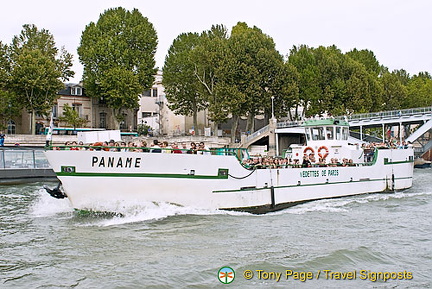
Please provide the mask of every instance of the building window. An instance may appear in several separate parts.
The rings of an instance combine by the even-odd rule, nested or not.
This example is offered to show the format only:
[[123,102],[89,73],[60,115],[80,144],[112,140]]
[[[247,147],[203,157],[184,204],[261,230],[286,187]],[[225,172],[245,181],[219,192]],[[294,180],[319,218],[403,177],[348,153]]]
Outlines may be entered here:
[[72,109],[78,112],[78,115],[81,119],[82,115],[82,104],[81,104],[76,103],[72,104]]
[[142,95],[146,97],[157,97],[158,95],[158,89],[156,88],[152,88],[152,89],[144,91]]
[[58,108],[57,104],[53,106],[52,109],[53,118],[57,118],[58,116]]
[[108,115],[104,112],[100,113],[99,123],[99,127],[101,128],[105,128],[106,130],[107,126],[106,121],[106,115]]
[[152,95],[153,97],[157,97],[158,96],[158,92],[157,88],[153,88],[152,91]]
[[120,129],[122,130],[126,130],[127,128],[127,114],[123,113],[123,119],[120,123]]
[[71,87],[71,95],[75,95],[80,96],[82,95],[82,88],[80,87]]
[[8,120],[7,130],[7,134],[15,134],[16,132],[16,126],[14,121],[10,120],[9,122]]
[[152,116],[152,112],[142,112],[142,118],[151,117]]

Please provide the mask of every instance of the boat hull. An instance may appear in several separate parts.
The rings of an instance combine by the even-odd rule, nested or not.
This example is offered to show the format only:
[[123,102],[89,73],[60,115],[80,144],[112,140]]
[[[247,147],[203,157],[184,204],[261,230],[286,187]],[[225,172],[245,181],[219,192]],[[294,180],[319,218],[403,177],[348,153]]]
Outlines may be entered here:
[[90,151],[47,151],[46,155],[63,186],[65,192],[74,208],[99,211],[117,211],[119,206],[126,206],[149,202],[163,202],[212,210],[219,209],[247,211],[257,213],[262,213],[282,209],[300,203],[313,200],[404,189],[411,187],[413,171],[413,149],[396,150],[384,149],[379,151],[373,164],[366,165],[360,164],[348,167],[279,168],[248,170],[241,165],[235,156],[221,155],[158,154],[152,153]]

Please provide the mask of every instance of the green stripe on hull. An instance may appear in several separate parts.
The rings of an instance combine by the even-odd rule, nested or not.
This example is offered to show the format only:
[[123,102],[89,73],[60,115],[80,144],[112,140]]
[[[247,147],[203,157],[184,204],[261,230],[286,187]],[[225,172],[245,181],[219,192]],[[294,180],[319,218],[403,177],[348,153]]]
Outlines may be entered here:
[[399,161],[389,162],[385,157],[384,161],[384,165],[400,164],[411,163],[415,162],[413,161],[415,160]]
[[90,173],[68,172],[56,172],[57,176],[85,177],[124,177],[141,178],[139,177],[146,178],[169,178],[190,179],[228,179],[228,175],[204,175],[182,174],[166,174],[144,173]]
[[[332,182],[320,183],[306,184],[279,186],[274,186],[274,189],[278,189],[296,187],[320,186],[325,185],[333,185],[351,183],[360,183],[367,182],[382,181],[386,181],[385,177],[384,179],[371,179],[367,180],[349,181]],[[253,188],[249,187],[244,189],[224,190],[213,191],[213,193],[220,193],[239,192],[252,191],[267,190],[271,188],[269,187]],[[395,180],[399,180],[412,179],[412,177],[401,177],[399,178],[395,178]]]

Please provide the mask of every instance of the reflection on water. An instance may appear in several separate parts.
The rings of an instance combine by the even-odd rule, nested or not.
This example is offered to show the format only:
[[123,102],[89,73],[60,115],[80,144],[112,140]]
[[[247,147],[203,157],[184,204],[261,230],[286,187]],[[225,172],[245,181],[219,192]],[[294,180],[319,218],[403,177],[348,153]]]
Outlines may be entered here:
[[[211,211],[162,203],[143,203],[123,209],[122,216],[98,214],[83,214],[72,209],[68,201],[51,198],[42,188],[42,183],[0,187],[0,288],[219,288],[226,286],[233,288],[431,288],[430,268],[432,268],[432,189],[430,185],[432,170],[415,170],[414,184],[411,189],[393,193],[374,194],[310,202],[281,211],[264,215],[219,211]],[[303,281],[283,278],[278,282],[257,277],[257,270],[283,273],[287,269],[299,272],[312,272],[316,274],[320,269],[335,272],[357,272],[357,280],[331,280],[323,278]],[[409,280],[361,280],[358,275],[361,269],[373,272],[411,272],[414,277]],[[217,278],[217,271],[224,266],[229,266],[236,271],[236,279],[229,285],[221,284]],[[251,281],[242,277],[245,270],[252,270],[255,274]]]

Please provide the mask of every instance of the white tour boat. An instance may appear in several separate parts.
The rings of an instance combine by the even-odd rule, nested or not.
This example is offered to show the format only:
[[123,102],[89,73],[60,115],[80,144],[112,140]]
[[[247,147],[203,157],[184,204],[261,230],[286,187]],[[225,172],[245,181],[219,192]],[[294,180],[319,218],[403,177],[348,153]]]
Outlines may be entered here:
[[[50,148],[44,153],[61,183],[63,191],[58,188],[49,191],[56,197],[67,197],[75,209],[97,211],[112,211],[112,204],[138,204],[142,202],[165,202],[182,206],[190,206],[213,210],[218,209],[236,210],[257,213],[264,213],[281,209],[303,202],[327,198],[331,198],[378,192],[400,190],[411,187],[413,176],[413,148],[409,146],[403,149],[379,148],[365,150],[361,145],[348,143],[349,127],[347,122],[327,119],[308,121],[304,124],[307,141],[306,145],[291,145],[286,156],[291,162],[279,162],[269,168],[262,166],[254,166],[252,161],[244,160],[249,157],[245,149],[215,149],[212,153],[194,154],[138,152],[128,152],[95,150],[90,147],[85,150],[71,150]],[[304,158],[311,160],[315,156],[315,162],[302,164]]]

